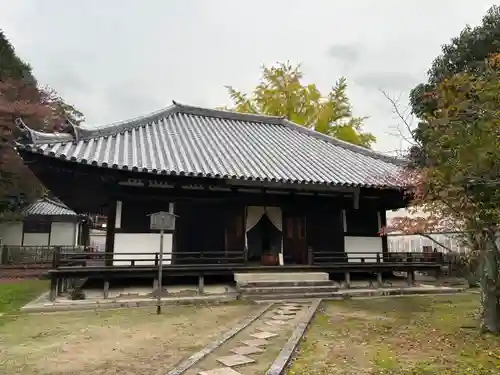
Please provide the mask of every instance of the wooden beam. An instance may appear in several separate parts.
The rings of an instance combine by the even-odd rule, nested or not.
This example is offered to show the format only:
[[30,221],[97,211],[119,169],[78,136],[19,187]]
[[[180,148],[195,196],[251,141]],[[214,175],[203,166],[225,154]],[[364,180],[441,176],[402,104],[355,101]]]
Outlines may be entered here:
[[107,255],[109,254],[112,256],[106,256],[105,262],[106,266],[112,266],[113,262],[112,257],[114,251],[115,235],[116,209],[116,203],[117,203],[116,199],[113,199],[108,206],[106,232],[105,251]]
[[[388,237],[385,235],[381,237],[382,239],[382,252],[384,257],[384,261],[385,261],[389,252],[388,245]],[[379,211],[381,228],[385,227],[387,224],[386,210],[382,211]]]
[[357,188],[354,190],[353,197],[353,208],[356,210],[360,209],[359,208],[360,194],[360,190],[361,189]]

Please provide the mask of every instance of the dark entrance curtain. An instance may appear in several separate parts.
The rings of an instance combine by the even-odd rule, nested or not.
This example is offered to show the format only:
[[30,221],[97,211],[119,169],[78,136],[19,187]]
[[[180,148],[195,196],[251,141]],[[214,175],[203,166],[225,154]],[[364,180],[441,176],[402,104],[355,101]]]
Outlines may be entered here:
[[269,253],[278,254],[281,249],[281,233],[270,220],[267,215],[262,215],[258,223],[251,229],[247,233],[247,241],[248,251],[247,256],[249,261],[260,261],[261,257],[263,253]]

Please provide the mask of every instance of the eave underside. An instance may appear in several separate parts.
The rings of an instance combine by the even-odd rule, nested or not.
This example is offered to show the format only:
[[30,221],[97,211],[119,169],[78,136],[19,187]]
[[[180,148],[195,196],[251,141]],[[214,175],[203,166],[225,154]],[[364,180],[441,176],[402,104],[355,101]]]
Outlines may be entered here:
[[402,190],[359,187],[295,184],[285,184],[273,182],[228,180],[223,179],[160,175],[98,167],[80,164],[74,162],[55,159],[39,154],[20,151],[24,161],[46,188],[77,213],[88,213],[105,214],[110,202],[122,196],[129,196],[139,199],[226,199],[245,200],[250,203],[260,201],[266,196],[269,204],[273,204],[272,199],[302,201],[305,205],[310,200],[326,199],[334,197],[345,199],[351,205],[353,199],[366,198],[377,201],[376,205],[388,209],[404,208],[408,203]]

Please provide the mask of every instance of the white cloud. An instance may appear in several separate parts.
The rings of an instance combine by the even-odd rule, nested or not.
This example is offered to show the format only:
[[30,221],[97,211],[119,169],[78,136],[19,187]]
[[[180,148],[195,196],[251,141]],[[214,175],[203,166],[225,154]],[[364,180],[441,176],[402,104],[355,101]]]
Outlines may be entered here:
[[486,11],[494,2],[481,0],[462,2],[447,0],[381,0],[377,1],[357,0],[342,2],[327,0],[281,0],[248,2],[224,0],[161,0],[129,1],[119,0],[70,2],[62,0],[0,0],[0,25],[15,46],[20,56],[31,64],[39,81],[51,85],[86,114],[89,123],[104,123],[133,117],[169,104],[171,100],[205,106],[218,106],[230,103],[223,85],[231,85],[244,90],[250,90],[258,79],[261,65],[287,60],[304,63],[306,79],[327,90],[343,74],[350,84],[349,92],[356,114],[370,116],[365,128],[378,136],[377,150],[393,150],[399,147],[398,140],[386,134],[395,123],[388,104],[380,98],[379,87],[397,94],[408,92],[418,80],[425,79],[426,72],[441,46],[459,33],[466,23],[478,24]]

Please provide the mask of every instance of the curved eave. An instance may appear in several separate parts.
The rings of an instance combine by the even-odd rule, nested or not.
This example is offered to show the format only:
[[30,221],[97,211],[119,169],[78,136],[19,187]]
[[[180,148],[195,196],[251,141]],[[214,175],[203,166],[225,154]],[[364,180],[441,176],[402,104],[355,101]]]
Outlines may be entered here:
[[144,174],[175,177],[188,177],[209,179],[224,180],[234,184],[236,186],[238,182],[252,182],[266,184],[289,184],[298,187],[318,187],[322,186],[328,188],[370,188],[382,190],[402,190],[406,188],[400,184],[382,183],[331,183],[323,181],[307,180],[300,180],[265,178],[257,178],[240,175],[226,175],[208,173],[180,172],[164,170],[135,167],[131,167],[124,165],[111,164],[104,162],[102,163],[94,161],[89,163],[86,159],[67,158],[63,155],[59,156],[51,152],[45,152],[34,145],[27,145],[16,142],[16,150],[32,154],[36,154],[48,159],[58,160],[78,165],[83,165],[103,169],[107,169]]
[[67,133],[49,133],[41,132],[34,130],[27,126],[21,118],[15,119],[15,124],[23,136],[22,139],[26,144],[31,144],[35,145],[39,144],[58,143],[70,142],[74,141],[74,135]]

